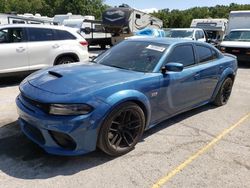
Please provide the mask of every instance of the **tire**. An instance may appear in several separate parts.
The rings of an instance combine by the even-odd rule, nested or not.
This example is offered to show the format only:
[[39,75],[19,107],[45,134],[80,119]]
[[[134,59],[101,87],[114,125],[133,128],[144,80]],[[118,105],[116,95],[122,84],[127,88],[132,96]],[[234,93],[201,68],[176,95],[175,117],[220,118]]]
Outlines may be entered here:
[[75,59],[69,56],[65,56],[60,58],[56,61],[55,65],[59,65],[72,63],[76,62]]
[[219,106],[225,105],[228,101],[230,97],[232,89],[233,84],[233,80],[232,79],[228,77],[229,78],[226,78],[223,82],[219,91],[216,96],[215,100],[213,102],[214,105]]
[[98,147],[107,154],[111,156],[119,156],[127,153],[132,150],[141,138],[144,131],[145,123],[145,116],[143,110],[136,104],[132,102],[126,102],[114,108],[104,121],[101,127],[99,132],[98,143]]
[[105,44],[101,44],[100,46],[102,50],[105,50],[106,49],[106,45]]

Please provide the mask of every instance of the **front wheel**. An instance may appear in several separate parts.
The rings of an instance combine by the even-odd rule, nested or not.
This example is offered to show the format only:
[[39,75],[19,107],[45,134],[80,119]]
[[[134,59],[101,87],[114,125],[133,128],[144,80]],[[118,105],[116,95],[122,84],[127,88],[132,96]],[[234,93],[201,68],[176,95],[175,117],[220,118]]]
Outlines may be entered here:
[[69,64],[75,62],[75,61],[72,57],[67,56],[59,58],[55,64],[56,65]]
[[229,78],[226,78],[221,86],[221,87],[213,103],[217,106],[220,106],[225,105],[228,101],[231,94],[233,84],[233,80],[232,79],[228,77]]
[[112,111],[108,116],[104,122],[100,130],[99,135],[98,144],[99,148],[109,155],[114,156],[119,156],[131,151],[138,142],[143,134],[145,123],[145,118],[143,110],[136,104],[131,102],[127,102],[120,105],[114,109]]

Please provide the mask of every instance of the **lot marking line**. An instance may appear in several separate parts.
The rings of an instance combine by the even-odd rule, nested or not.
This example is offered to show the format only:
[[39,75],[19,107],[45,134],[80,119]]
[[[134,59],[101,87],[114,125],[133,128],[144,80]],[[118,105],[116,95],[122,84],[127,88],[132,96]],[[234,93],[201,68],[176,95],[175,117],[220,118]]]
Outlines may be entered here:
[[238,122],[226,129],[222,132],[216,137],[212,140],[206,145],[199,150],[174,169],[168,173],[156,182],[152,187],[153,188],[159,188],[163,186],[165,184],[178,173],[188,166],[191,163],[197,158],[201,155],[207,151],[212,147],[226,135],[228,134],[234,129],[240,125],[250,117],[250,113],[248,113],[239,120]]

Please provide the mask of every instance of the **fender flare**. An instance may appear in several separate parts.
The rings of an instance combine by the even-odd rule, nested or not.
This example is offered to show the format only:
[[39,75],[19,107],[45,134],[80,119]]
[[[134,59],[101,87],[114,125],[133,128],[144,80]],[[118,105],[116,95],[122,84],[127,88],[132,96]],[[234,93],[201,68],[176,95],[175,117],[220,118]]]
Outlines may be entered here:
[[[214,101],[216,96],[217,96],[218,93],[220,88],[221,88],[221,86],[224,80],[228,77],[234,76],[233,77],[233,79],[236,75],[236,72],[231,68],[226,68],[221,75],[219,80],[217,84],[211,99],[211,101]],[[234,79],[233,80],[234,82]]]
[[112,107],[106,112],[105,117],[116,107],[123,103],[128,102],[134,102],[140,106],[144,112],[146,120],[146,123],[145,128],[147,128],[149,124],[151,116],[151,106],[148,98],[142,93],[136,90],[122,90],[111,95],[104,101]]

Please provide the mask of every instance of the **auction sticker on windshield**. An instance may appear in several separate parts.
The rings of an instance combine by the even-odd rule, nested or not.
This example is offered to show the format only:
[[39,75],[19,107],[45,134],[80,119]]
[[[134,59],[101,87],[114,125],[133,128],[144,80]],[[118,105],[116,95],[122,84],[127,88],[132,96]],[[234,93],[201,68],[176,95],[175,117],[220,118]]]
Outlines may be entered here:
[[158,46],[153,45],[149,45],[145,48],[149,49],[161,52],[163,52],[166,48]]

